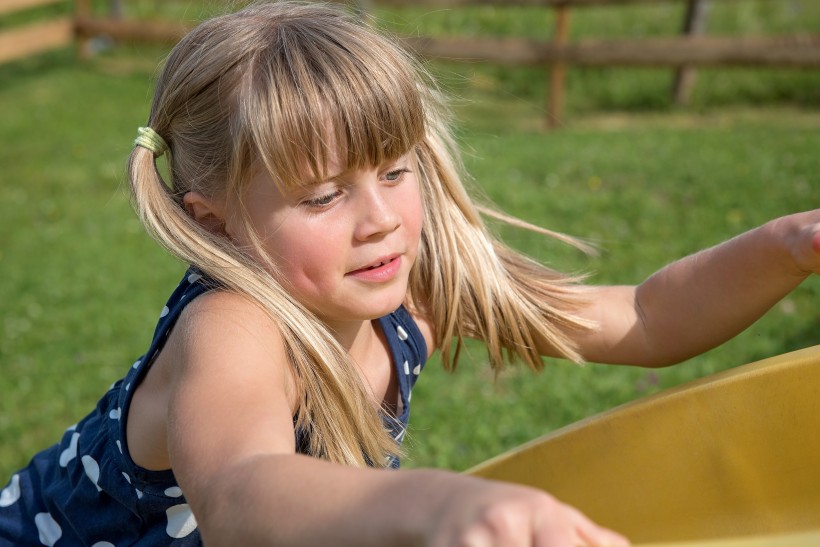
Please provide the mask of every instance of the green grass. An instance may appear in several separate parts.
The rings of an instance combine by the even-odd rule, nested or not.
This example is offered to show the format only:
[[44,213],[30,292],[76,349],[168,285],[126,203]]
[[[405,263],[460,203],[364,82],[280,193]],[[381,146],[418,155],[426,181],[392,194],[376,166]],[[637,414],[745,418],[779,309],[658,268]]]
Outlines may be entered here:
[[[816,71],[711,71],[702,73],[692,108],[679,110],[668,103],[669,70],[570,70],[566,127],[552,134],[541,131],[545,77],[542,70],[442,63],[432,68],[455,98],[459,134],[469,168],[484,193],[505,210],[536,223],[599,242],[602,254],[594,259],[528,233],[497,228],[508,242],[562,270],[591,272],[594,283],[635,283],[670,260],[722,240],[776,216],[819,205],[817,175],[820,171],[820,79]],[[0,67],[0,332],[0,478],[25,463],[34,451],[56,441],[64,428],[81,418],[147,346],[158,312],[183,269],[148,239],[131,211],[124,188],[124,166],[137,127],[146,121],[153,72],[163,49],[121,47],[83,64],[66,50]],[[415,391],[408,465],[436,465],[460,470],[545,432],[648,393],[742,363],[820,342],[820,284],[815,278],[798,289],[756,325],[730,343],[680,366],[656,371],[551,362],[540,376],[513,368],[494,383],[479,345],[473,344],[453,377],[432,362]],[[797,28],[820,21],[820,4],[805,2],[716,3],[711,14],[727,30]],[[547,23],[526,11],[476,11],[478,23],[463,13],[402,12],[411,28],[493,32],[530,34]],[[596,33],[665,32],[678,27],[680,13],[669,8],[630,8],[579,13],[573,28],[579,37]],[[800,16],[788,15],[796,5]]]
[[[661,119],[631,119],[631,127],[614,129],[573,128],[554,134],[473,135],[468,142],[477,152],[470,162],[495,203],[523,218],[596,240],[604,251],[593,260],[543,242],[529,233],[509,232],[507,240],[561,269],[593,272],[591,283],[633,283],[668,261],[718,242],[774,216],[819,205],[813,175],[820,163],[812,150],[820,143],[817,114],[810,123],[795,113],[776,111],[760,113],[737,112],[735,122],[700,119],[702,126],[666,127]],[[466,468],[498,452],[556,428],[646,394],[738,364],[819,343],[820,319],[816,308],[820,291],[816,278],[792,294],[756,325],[726,345],[680,366],[656,371],[590,365],[582,369],[566,363],[552,362],[540,376],[516,368],[494,386],[479,347],[452,379],[433,368],[415,389],[412,452],[414,462]]]

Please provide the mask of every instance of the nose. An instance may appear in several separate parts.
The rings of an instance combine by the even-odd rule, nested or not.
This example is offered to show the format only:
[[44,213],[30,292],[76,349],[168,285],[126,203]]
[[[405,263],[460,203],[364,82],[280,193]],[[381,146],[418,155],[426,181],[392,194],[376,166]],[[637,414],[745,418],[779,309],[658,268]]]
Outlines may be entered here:
[[397,229],[403,221],[397,211],[397,204],[391,200],[391,188],[375,183],[360,189],[360,201],[358,209],[358,220],[355,231],[355,239],[362,241],[387,234]]

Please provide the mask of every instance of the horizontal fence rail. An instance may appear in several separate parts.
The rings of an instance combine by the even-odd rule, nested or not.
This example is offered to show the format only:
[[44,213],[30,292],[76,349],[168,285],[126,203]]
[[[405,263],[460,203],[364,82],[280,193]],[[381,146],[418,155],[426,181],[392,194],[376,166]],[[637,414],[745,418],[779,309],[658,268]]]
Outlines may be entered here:
[[25,10],[43,6],[64,3],[64,0],[3,0],[0,4],[0,16]]
[[67,46],[73,42],[74,36],[73,21],[69,18],[61,18],[50,21],[28,25],[12,29],[0,33],[0,63],[7,62]]
[[[672,2],[681,0],[361,0],[352,2],[348,0],[330,0],[340,3],[353,3],[365,8],[374,6],[397,7],[420,7],[447,8],[458,8],[484,6],[507,7],[544,7],[548,8],[569,7],[585,7],[632,4],[656,4],[662,2]],[[742,0],[711,0],[718,1],[736,2]]]
[[[704,36],[708,6],[713,2],[739,2],[743,0],[428,0],[360,0],[355,3],[361,9],[368,10],[375,6],[396,7],[421,7],[447,9],[472,6],[519,7],[541,7],[553,9],[556,18],[550,35],[541,40],[509,38],[440,36],[407,36],[400,39],[419,56],[433,59],[474,62],[492,62],[511,65],[542,65],[549,68],[549,80],[546,105],[546,125],[552,128],[561,124],[567,71],[570,65],[592,66],[670,67],[676,71],[672,94],[676,104],[687,104],[696,78],[695,67],[727,66],[781,68],[820,68],[820,35],[756,36]],[[589,39],[569,41],[570,8],[667,2],[685,2],[686,8],[681,36],[602,40]]]
[[[332,0],[353,6],[365,12],[375,7],[415,7],[453,9],[477,6],[546,8],[555,13],[553,28],[545,28],[544,39],[442,36],[405,36],[400,38],[407,47],[423,58],[457,61],[543,66],[549,70],[546,111],[547,126],[559,126],[562,115],[566,73],[570,66],[611,66],[668,67],[677,70],[674,94],[677,103],[686,104],[693,85],[696,67],[749,66],[777,68],[820,67],[820,34],[777,36],[705,36],[704,31],[707,8],[711,3],[740,3],[745,0]],[[115,41],[175,44],[190,28],[184,24],[165,21],[138,21],[112,16],[101,16],[92,12],[90,0],[74,0],[74,17],[61,17],[0,31],[0,63],[76,43],[80,56],[90,55],[89,41],[94,37],[105,36]],[[586,39],[572,41],[568,38],[571,8],[656,3],[686,2],[686,15],[680,36],[604,40]],[[69,0],[0,0],[0,16],[28,9],[63,3]]]
[[[71,45],[74,39],[74,31],[73,22],[70,17],[59,17],[30,23],[0,31],[0,63],[8,62]],[[66,0],[1,0],[0,5],[0,16],[3,16],[49,5],[66,4]]]
[[79,15],[75,18],[74,27],[79,39],[85,39],[102,35],[126,42],[140,42],[173,44],[180,40],[190,28],[182,23],[175,23],[160,21],[153,21],[149,24],[139,21],[95,18],[83,15]]
[[644,38],[638,41],[588,40],[565,44],[557,44],[534,40],[507,38],[405,37],[401,40],[419,55],[443,59],[470,61],[488,61],[506,64],[534,65],[561,62],[579,65],[671,66],[695,64],[703,66],[733,65],[740,66],[820,67],[820,36],[748,37],[701,37]]

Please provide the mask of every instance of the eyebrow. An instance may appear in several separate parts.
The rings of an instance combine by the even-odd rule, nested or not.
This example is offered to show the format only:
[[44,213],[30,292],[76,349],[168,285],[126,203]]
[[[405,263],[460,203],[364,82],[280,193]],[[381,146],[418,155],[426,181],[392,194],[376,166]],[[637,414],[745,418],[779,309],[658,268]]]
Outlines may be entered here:
[[317,185],[331,182],[338,179],[343,177],[348,174],[354,171],[354,169],[346,168],[333,174],[327,176],[323,178],[310,178],[306,181],[308,185]]
[[[345,167],[345,168],[333,174],[323,178],[309,178],[305,180],[306,185],[311,186],[331,182],[347,175],[357,170],[357,168]],[[408,158],[409,151],[394,158],[386,159],[383,163],[383,165],[390,165],[398,163],[401,159]],[[383,168],[380,166],[375,166],[379,169]]]

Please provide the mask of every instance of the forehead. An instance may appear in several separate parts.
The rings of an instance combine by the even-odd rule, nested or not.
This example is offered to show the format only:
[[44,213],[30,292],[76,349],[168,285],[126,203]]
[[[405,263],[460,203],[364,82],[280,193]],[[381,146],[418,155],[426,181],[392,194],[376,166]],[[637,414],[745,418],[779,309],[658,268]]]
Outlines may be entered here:
[[335,29],[315,28],[306,34],[284,25],[276,28],[280,41],[260,51],[244,75],[248,85],[241,87],[236,102],[239,106],[240,133],[247,135],[251,158],[260,160],[277,181],[287,187],[304,185],[307,181],[322,180],[341,171],[383,164],[404,154],[424,138],[426,121],[425,111],[429,89],[422,83],[418,67],[399,50],[356,25],[343,25]]

